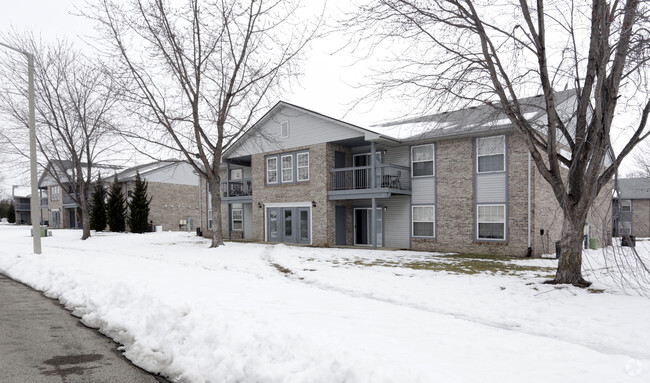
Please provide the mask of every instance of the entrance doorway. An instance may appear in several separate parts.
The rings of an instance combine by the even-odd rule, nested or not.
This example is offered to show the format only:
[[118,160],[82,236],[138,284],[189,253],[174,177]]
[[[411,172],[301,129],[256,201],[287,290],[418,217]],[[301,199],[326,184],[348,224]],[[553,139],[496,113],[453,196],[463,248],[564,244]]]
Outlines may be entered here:
[[267,240],[271,242],[297,243],[304,244],[311,244],[311,220],[310,207],[273,207],[267,209]]
[[[354,208],[354,241],[355,245],[361,245],[363,246],[372,245],[372,235],[371,228],[372,230],[371,219],[371,208]],[[376,208],[376,219],[377,241],[377,247],[383,247],[383,208]]]

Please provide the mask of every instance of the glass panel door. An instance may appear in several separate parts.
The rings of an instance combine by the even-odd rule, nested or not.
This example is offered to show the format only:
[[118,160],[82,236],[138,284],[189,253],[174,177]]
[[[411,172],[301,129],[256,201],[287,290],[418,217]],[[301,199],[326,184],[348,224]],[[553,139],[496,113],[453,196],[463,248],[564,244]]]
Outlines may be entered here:
[[278,214],[279,208],[267,208],[268,216],[268,241],[277,242],[281,240],[278,230]]
[[296,234],[294,228],[294,213],[295,209],[291,208],[283,208],[283,226],[284,230],[283,235],[284,237],[283,242],[290,242],[294,243],[298,241],[296,241]]
[[309,208],[298,208],[299,220],[299,243],[310,244],[310,227],[309,212]]

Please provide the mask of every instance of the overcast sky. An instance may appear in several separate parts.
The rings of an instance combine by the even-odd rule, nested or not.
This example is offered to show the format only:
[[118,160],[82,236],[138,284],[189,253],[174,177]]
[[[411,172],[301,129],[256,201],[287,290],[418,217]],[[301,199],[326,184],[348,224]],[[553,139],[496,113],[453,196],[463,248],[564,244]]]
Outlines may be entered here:
[[[380,105],[363,104],[352,107],[353,103],[365,94],[366,90],[357,86],[370,74],[369,61],[359,61],[351,51],[339,49],[346,43],[345,36],[334,33],[315,42],[306,54],[307,60],[303,62],[300,84],[292,87],[291,91],[282,95],[281,99],[335,118],[368,128],[374,123],[404,117],[408,110],[408,106],[393,100],[383,100]],[[94,34],[92,22],[82,17],[73,15],[75,7],[85,4],[84,0],[18,0],[3,3],[0,15],[0,32],[8,32],[13,28],[18,32],[31,31],[41,34],[45,39],[68,38],[73,40]],[[337,18],[342,12],[340,7],[349,7],[349,0],[329,0],[325,19],[330,21]],[[0,179],[0,193],[11,193],[10,184],[28,184],[29,180],[28,174],[21,177]],[[307,0],[302,2],[317,9],[323,0]]]
[[[307,59],[301,65],[303,75],[299,79],[299,83],[292,87],[290,92],[283,94],[281,99],[335,118],[366,127],[389,118],[399,118],[395,114],[400,108],[390,102],[379,108],[366,105],[351,107],[355,100],[362,96],[365,91],[355,86],[361,81],[368,68],[349,52],[339,50],[345,43],[345,37],[339,34],[332,34],[325,38],[314,42],[311,48],[306,54]],[[84,5],[84,0],[21,0],[3,3],[0,15],[0,31],[7,32],[13,28],[18,32],[33,31],[46,39],[67,38],[74,40],[94,34],[92,22],[76,15],[75,6]],[[330,0],[326,11],[328,15],[326,19],[331,20],[342,12],[339,6],[348,6],[348,1],[334,1]],[[11,183],[29,183],[28,174],[21,177],[8,179],[0,186],[0,190],[11,193],[10,188]],[[317,9],[322,0],[310,0],[304,3]]]

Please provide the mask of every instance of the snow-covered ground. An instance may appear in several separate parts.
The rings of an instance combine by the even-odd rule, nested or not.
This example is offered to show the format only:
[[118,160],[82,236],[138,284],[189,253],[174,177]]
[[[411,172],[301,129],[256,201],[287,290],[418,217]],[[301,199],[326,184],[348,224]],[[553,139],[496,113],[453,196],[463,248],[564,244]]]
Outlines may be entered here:
[[[56,230],[53,237],[43,238],[43,255],[32,255],[28,226],[0,225],[0,271],[59,300],[90,326],[95,327],[124,345],[124,354],[137,365],[180,382],[569,382],[650,382],[650,298],[625,294],[603,269],[605,265],[602,250],[586,253],[587,278],[595,283],[590,290],[540,283],[554,273],[555,259],[500,259],[490,262],[474,258],[418,252],[353,249],[324,249],[278,245],[229,243],[220,249],[208,249],[208,241],[187,233],[152,233],[143,235],[100,233],[83,242],[78,231]],[[640,254],[650,260],[650,241],[636,243]]]

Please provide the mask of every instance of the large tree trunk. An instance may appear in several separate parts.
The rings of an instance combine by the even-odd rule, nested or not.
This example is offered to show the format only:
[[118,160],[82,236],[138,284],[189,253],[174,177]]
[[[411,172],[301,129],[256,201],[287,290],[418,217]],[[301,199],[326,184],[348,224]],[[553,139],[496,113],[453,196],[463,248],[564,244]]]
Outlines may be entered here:
[[84,240],[90,237],[90,216],[88,208],[81,208],[82,221],[83,231],[81,239]]
[[210,186],[211,194],[212,216],[212,220],[213,224],[211,229],[212,235],[212,239],[211,248],[215,248],[224,245],[222,228],[221,213],[221,186],[220,179],[217,175],[208,179]]
[[571,284],[581,287],[587,287],[591,285],[591,282],[586,281],[582,276],[581,272],[582,258],[583,230],[585,218],[572,218],[567,214],[563,221],[562,233],[560,243],[560,254],[558,254],[558,266],[555,278],[547,283],[558,284]]

